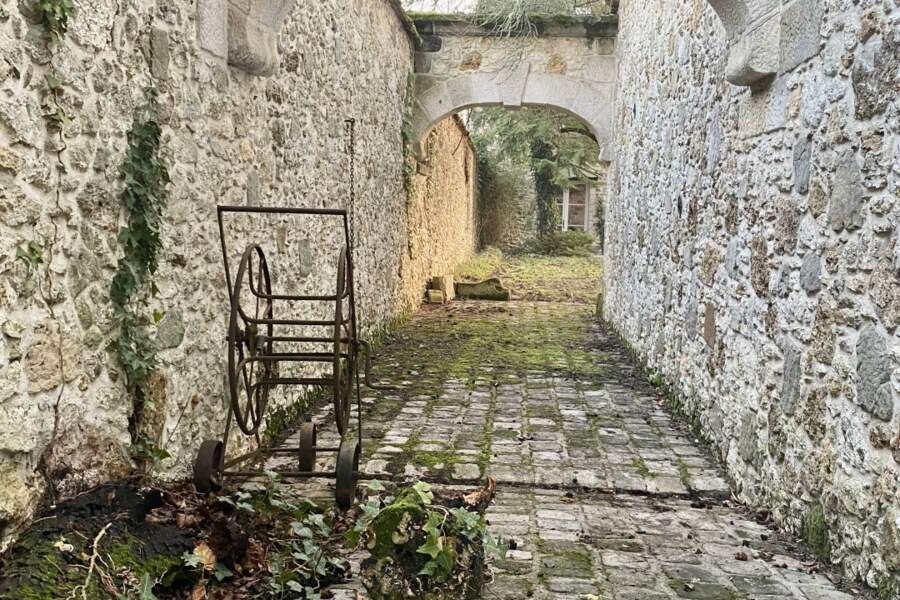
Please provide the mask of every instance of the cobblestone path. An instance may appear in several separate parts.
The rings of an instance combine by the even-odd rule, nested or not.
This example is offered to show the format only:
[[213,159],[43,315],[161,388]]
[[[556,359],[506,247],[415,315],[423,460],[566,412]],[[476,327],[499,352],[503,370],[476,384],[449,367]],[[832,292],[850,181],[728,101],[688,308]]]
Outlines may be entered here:
[[[812,561],[797,556],[794,545],[731,503],[728,485],[714,461],[669,414],[616,339],[602,328],[587,305],[531,302],[493,303],[470,302],[426,308],[379,350],[375,374],[382,381],[398,387],[395,393],[369,393],[365,400],[363,467],[368,477],[393,480],[422,479],[441,485],[473,485],[487,475],[498,481],[498,496],[487,514],[492,530],[516,542],[507,559],[493,563],[494,577],[483,593],[485,599],[527,599],[650,600],[676,598],[718,600],[835,600],[861,597],[838,591]],[[327,495],[325,483],[309,482],[311,495]],[[320,436],[320,444],[335,441]]]

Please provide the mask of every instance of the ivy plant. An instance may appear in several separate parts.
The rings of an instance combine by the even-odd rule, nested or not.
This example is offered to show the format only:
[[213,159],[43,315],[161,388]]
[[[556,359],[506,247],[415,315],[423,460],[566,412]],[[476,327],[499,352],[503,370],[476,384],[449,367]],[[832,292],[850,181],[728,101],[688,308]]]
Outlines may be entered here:
[[[130,425],[132,439],[138,442],[140,435],[140,421],[148,397],[146,386],[158,363],[154,345],[147,332],[157,319],[140,304],[148,292],[153,295],[158,292],[151,276],[156,272],[161,244],[160,226],[167,195],[166,187],[170,180],[166,165],[161,155],[161,128],[158,122],[157,91],[151,87],[147,93],[146,103],[127,134],[129,146],[119,173],[125,185],[119,197],[127,213],[127,224],[119,233],[118,239],[122,252],[111,286],[110,294],[119,328],[119,332],[111,347],[124,371],[127,385],[134,403]],[[142,454],[156,454],[144,448]]]
[[68,30],[69,22],[76,12],[75,6],[73,0],[37,0],[33,6],[38,15],[42,24],[50,38],[51,43],[57,43],[61,42]]
[[[362,515],[346,536],[352,546],[363,545],[373,557],[363,564],[363,578],[374,600],[391,600],[408,597],[439,598],[456,597],[460,586],[469,586],[468,578],[459,575],[469,572],[487,556],[504,556],[508,547],[490,534],[483,515],[463,508],[449,508],[436,503],[430,484],[420,482],[400,490],[394,495],[374,496],[361,506]],[[373,481],[368,491],[383,491],[384,487]]]

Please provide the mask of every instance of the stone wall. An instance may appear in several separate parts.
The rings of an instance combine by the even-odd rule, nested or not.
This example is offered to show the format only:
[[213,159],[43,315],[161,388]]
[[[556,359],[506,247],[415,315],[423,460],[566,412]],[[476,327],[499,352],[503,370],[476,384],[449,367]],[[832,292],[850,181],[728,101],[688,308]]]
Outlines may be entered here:
[[[125,222],[119,173],[128,145],[126,135],[152,84],[160,91],[163,156],[172,177],[162,225],[163,253],[154,281],[159,291],[138,301],[141,310],[165,315],[154,334],[161,366],[150,382],[151,407],[146,408],[144,434],[171,454],[154,471],[164,477],[185,476],[201,439],[221,435],[224,416],[224,339],[228,310],[215,217],[217,203],[345,207],[349,198],[344,118],[357,118],[357,202],[355,211],[358,305],[363,328],[370,331],[408,310],[408,289],[422,289],[424,282],[399,279],[408,244],[401,135],[412,49],[393,0],[328,0],[295,3],[283,26],[277,48],[261,47],[279,61],[271,77],[258,77],[228,65],[229,59],[201,49],[194,1],[75,0],[78,10],[62,43],[51,47],[26,2],[0,0],[0,367],[0,543],[30,515],[45,492],[52,499],[129,472],[131,465],[128,423],[133,401],[125,392],[121,368],[106,348],[116,333],[108,292],[120,250],[116,235]],[[263,241],[278,290],[327,289],[334,285],[340,228],[312,222],[260,218],[228,221],[232,258],[251,240]],[[49,115],[57,110],[46,76],[59,79],[58,103],[68,116],[61,135],[53,131]]]
[[751,89],[728,84],[725,75],[729,52],[723,27],[706,2],[679,0],[622,3],[617,47],[619,76],[616,123],[616,155],[606,215],[605,316],[664,379],[675,384],[684,406],[717,448],[743,500],[770,509],[780,523],[812,538],[826,534],[831,557],[854,577],[889,590],[886,575],[900,571],[900,205],[900,13],[891,2],[839,0],[785,3],[781,10],[782,54],[779,73]]
[[402,255],[401,272],[405,284],[403,292],[403,307],[411,311],[421,305],[425,290],[424,282],[434,276],[452,274],[457,266],[472,256],[476,248],[476,219],[475,196],[477,178],[475,150],[465,126],[457,116],[442,120],[430,133],[426,142],[427,162],[412,183],[412,190],[406,206],[406,217],[409,224],[409,233],[405,250]]

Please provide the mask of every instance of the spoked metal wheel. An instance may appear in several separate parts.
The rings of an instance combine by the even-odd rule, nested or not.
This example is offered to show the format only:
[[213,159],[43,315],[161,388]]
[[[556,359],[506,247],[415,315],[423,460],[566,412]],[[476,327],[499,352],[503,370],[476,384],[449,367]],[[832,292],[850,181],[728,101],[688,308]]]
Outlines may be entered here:
[[335,498],[338,507],[343,510],[350,509],[355,499],[358,480],[358,473],[361,450],[359,440],[348,438],[342,441],[338,453],[335,473],[336,477]]
[[222,442],[217,440],[205,440],[201,445],[193,466],[194,483],[197,491],[206,494],[217,492],[222,488],[222,473],[224,469],[224,446]]
[[298,452],[299,462],[299,471],[313,471],[316,463],[316,446],[317,432],[316,425],[311,422],[306,422],[301,425],[300,430],[300,436]]
[[[266,409],[272,379],[277,367],[270,357],[273,349],[273,325],[269,323],[259,323],[260,320],[271,320],[273,315],[271,279],[263,250],[259,245],[249,245],[243,254],[233,288],[228,339],[228,376],[232,412],[241,431],[247,435],[257,435]],[[249,292],[252,309],[248,314],[241,302],[241,290]]]
[[353,380],[356,370],[355,341],[352,324],[355,318],[353,304],[344,297],[349,285],[349,257],[345,246],[339,255],[334,322],[334,349],[332,390],[335,419],[338,431],[342,436],[348,427],[353,393]]

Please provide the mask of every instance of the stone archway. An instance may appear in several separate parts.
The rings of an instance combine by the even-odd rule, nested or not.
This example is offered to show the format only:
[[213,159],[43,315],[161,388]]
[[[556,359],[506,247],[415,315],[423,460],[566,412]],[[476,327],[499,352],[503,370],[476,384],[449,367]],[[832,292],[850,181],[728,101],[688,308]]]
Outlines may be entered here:
[[612,155],[612,123],[613,89],[597,89],[575,79],[556,74],[540,73],[530,73],[526,71],[512,76],[501,74],[478,74],[464,75],[445,80],[426,80],[418,82],[412,120],[415,143],[414,151],[420,159],[424,159],[425,153],[422,143],[433,126],[446,117],[469,108],[489,106],[501,106],[513,109],[530,106],[546,106],[564,111],[582,122],[592,132],[600,147],[601,159],[609,161]]
[[415,25],[424,38],[415,55],[416,84],[412,115],[412,125],[417,157],[424,159],[422,144],[431,128],[443,118],[468,108],[484,106],[501,106],[513,109],[531,106],[554,107],[570,114],[585,124],[598,141],[602,160],[609,161],[613,156],[612,139],[613,107],[615,91],[615,37],[617,32],[616,19],[552,20],[538,21],[538,35],[520,37],[499,35],[490,29],[473,24],[464,17],[446,16],[418,18]]

